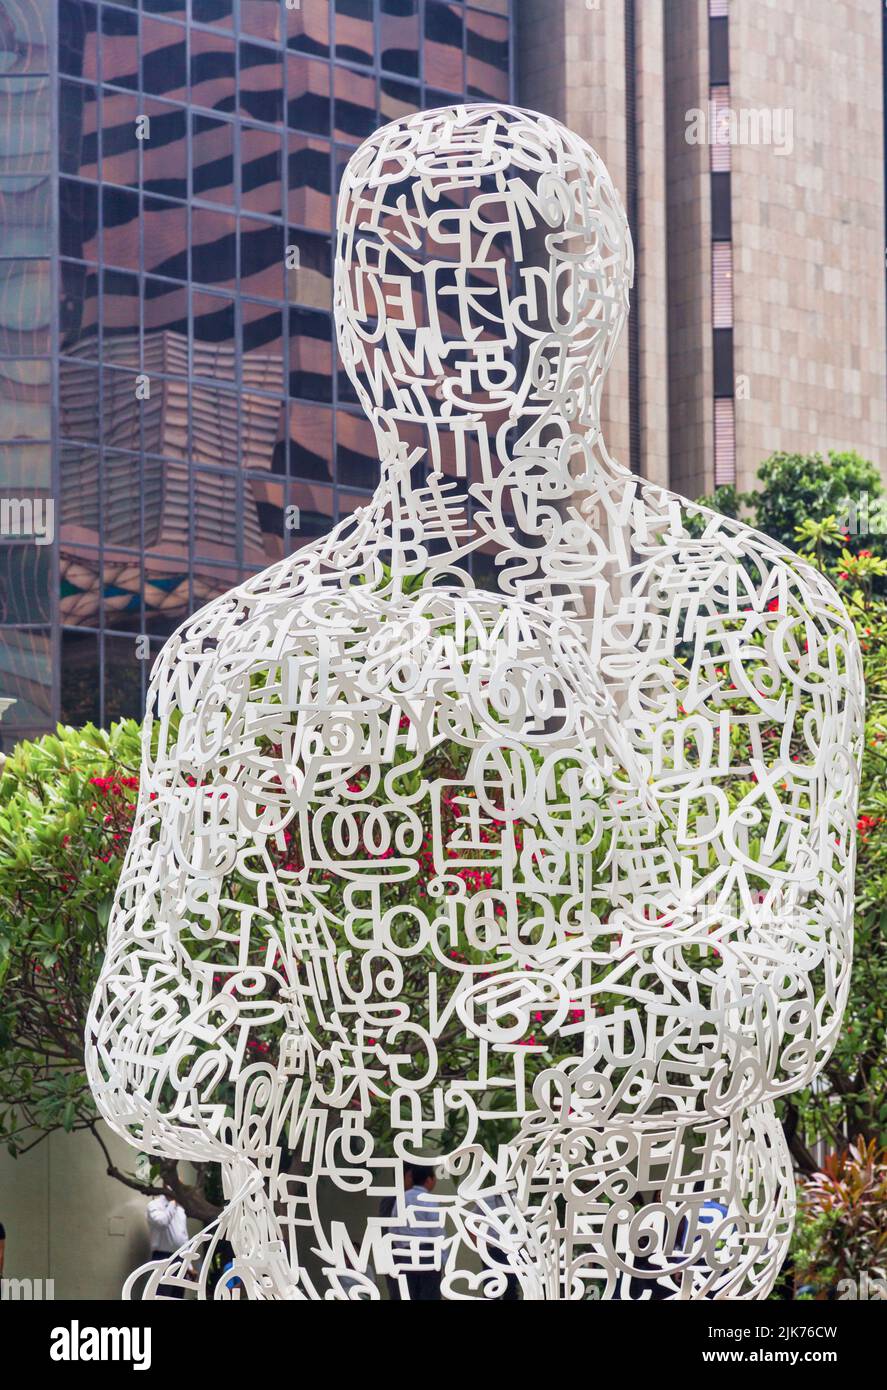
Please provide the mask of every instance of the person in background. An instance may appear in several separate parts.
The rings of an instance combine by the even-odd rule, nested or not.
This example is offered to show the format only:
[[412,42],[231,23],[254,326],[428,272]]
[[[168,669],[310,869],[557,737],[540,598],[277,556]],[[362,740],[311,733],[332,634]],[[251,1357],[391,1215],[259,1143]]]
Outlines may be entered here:
[[[396,1203],[396,1197],[393,1193],[382,1197],[379,1206],[379,1217],[389,1218],[394,1214]],[[386,1282],[391,1301],[402,1301],[400,1290],[397,1279],[390,1275],[386,1275]],[[404,1192],[408,1193],[413,1185],[413,1177],[412,1166],[408,1164],[403,1164],[403,1180]]]
[[[151,1259],[155,1261],[167,1259],[188,1240],[187,1219],[182,1207],[173,1199],[161,1195],[150,1199],[147,1208],[147,1217],[150,1235]],[[184,1298],[184,1289],[173,1285],[161,1285],[159,1292],[169,1297]]]
[[[404,1208],[404,1225],[397,1227],[397,1235],[407,1241],[417,1242],[436,1234],[439,1228],[435,1219],[434,1204],[431,1194],[436,1184],[436,1172],[431,1166],[412,1164],[412,1185],[405,1195]],[[423,1268],[405,1271],[410,1301],[441,1301],[441,1270]],[[412,1207],[424,1208],[428,1215],[419,1215],[414,1224],[408,1224],[406,1213]]]

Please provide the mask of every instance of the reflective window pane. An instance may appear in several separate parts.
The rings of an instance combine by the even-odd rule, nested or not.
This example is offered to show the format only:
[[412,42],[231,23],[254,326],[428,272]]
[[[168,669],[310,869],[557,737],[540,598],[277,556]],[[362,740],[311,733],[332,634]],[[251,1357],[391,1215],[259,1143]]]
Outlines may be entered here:
[[139,89],[138,39],[139,22],[137,14],[103,5],[101,15],[102,53],[102,76],[105,83],[112,86]]
[[[50,623],[51,618],[52,548],[46,545],[37,546],[31,543],[0,543],[0,624]],[[5,634],[0,630],[0,646],[5,642]]]
[[333,476],[332,451],[332,438],[333,414],[330,410],[311,404],[294,403],[289,410],[289,440],[288,457],[290,473],[297,478],[330,481]]
[[190,84],[190,96],[191,102],[202,107],[232,113],[236,108],[236,51],[234,41],[222,34],[209,33],[194,29],[191,33]]
[[45,630],[15,629],[6,628],[0,641],[0,684],[4,697],[13,699],[16,703],[6,710],[3,716],[4,736],[18,729],[46,727],[51,718],[52,694],[51,644],[49,634]]
[[185,101],[187,94],[186,30],[181,26],[143,17],[141,25],[141,57],[142,89],[145,93]]
[[193,348],[192,369],[195,375],[212,379],[236,381],[236,350],[235,299],[225,296],[215,295],[195,290],[192,294],[192,316]]
[[334,130],[336,138],[358,144],[375,130],[378,125],[376,89],[376,80],[374,76],[366,76],[347,70],[337,69],[334,77],[335,105]]
[[317,227],[330,226],[332,215],[330,153],[329,142],[298,135],[289,135],[287,144],[288,156],[287,178],[288,194],[288,215],[291,222]]
[[76,265],[62,261],[61,266],[60,339],[62,352],[75,353],[79,356],[98,357],[98,277],[96,271],[86,266]]
[[49,177],[42,175],[17,175],[13,176],[0,176],[0,226],[2,230],[2,256],[49,256],[52,249],[51,228],[51,186]]
[[[49,71],[49,42],[51,33],[50,6],[45,0],[0,0],[0,73],[45,73]],[[60,16],[60,29],[64,22]]]
[[282,216],[282,141],[279,133],[244,126],[241,130],[240,164],[242,205],[246,210],[272,216]]
[[95,634],[66,630],[62,633],[61,722],[78,726],[88,723],[98,724],[100,720],[100,684],[99,637]]
[[191,214],[191,278],[198,283],[235,288],[236,272],[236,218],[232,215],[194,207]]
[[[58,16],[59,73],[96,81],[98,74],[97,7],[88,0],[59,0]],[[15,71],[15,66],[11,68],[4,62],[4,71]],[[43,71],[49,70],[45,65]]]
[[419,33],[418,0],[380,0],[380,61],[382,70],[418,78],[419,74]]
[[331,119],[329,69],[326,65],[299,57],[289,57],[286,62],[287,87],[286,92],[286,122],[289,127],[310,134],[329,135]]
[[468,94],[473,97],[498,101],[507,101],[509,94],[508,70],[509,66],[509,27],[506,20],[490,15],[468,11],[466,17],[466,84]]
[[251,295],[280,300],[284,293],[284,229],[281,225],[250,218],[242,218],[240,222],[240,279],[242,291]]
[[287,45],[291,50],[319,57],[329,57],[329,25],[330,19],[329,0],[302,0],[297,8],[285,7],[285,24],[287,39]]
[[373,0],[334,0],[335,52],[336,59],[371,67],[374,62],[374,47]]
[[10,261],[0,261],[0,354],[11,356],[40,356],[50,352],[52,285],[49,262],[45,261]]
[[[104,640],[104,667],[105,679],[104,702],[104,721],[105,725],[121,719],[141,719],[143,712],[143,683],[149,663],[139,657],[139,650],[133,637],[105,635]],[[135,595],[136,610],[130,620],[138,621],[138,594]],[[118,606],[123,600],[121,596],[117,598]]]
[[289,310],[289,395],[311,401],[332,401],[332,323],[330,314],[313,309],[293,306]]
[[48,440],[51,436],[51,365],[48,361],[0,359],[0,440]]
[[240,27],[242,32],[272,42],[277,42],[281,37],[281,0],[240,0]]
[[[50,87],[46,77],[0,77],[0,173],[49,172],[51,163]],[[94,101],[94,87],[66,82],[60,85],[61,133],[60,163],[63,172],[78,172],[80,155],[78,151],[78,169],[70,169],[71,152],[66,137],[66,94],[70,88],[83,94],[82,102]],[[91,118],[80,116],[80,127],[91,131],[92,147],[87,155],[95,163],[95,116]]]
[[461,4],[443,3],[439,0],[426,0],[424,56],[426,84],[454,93],[461,93],[463,89],[463,25],[464,13]]
[[136,369],[141,365],[140,335],[142,312],[142,289],[138,275],[133,272],[105,269],[102,274],[103,301],[102,324],[102,356],[104,361]]
[[141,143],[137,135],[137,117],[142,114],[140,100],[137,96],[105,88],[102,92],[102,125],[101,134],[102,156],[102,177],[106,182],[136,187],[139,182],[139,151]]
[[203,200],[233,206],[235,200],[234,177],[234,124],[195,113],[192,117],[192,175],[193,195]]
[[239,109],[242,115],[270,124],[281,122],[283,110],[282,70],[279,54],[274,50],[256,44],[240,43],[240,57]]
[[143,201],[144,265],[146,272],[183,281],[188,279],[188,211],[186,206],[155,198],[145,197]]
[[144,191],[178,199],[188,199],[187,112],[183,109],[147,99],[144,104],[144,114],[148,119],[149,137],[141,142],[143,163],[142,186]]
[[100,370],[98,364],[66,358],[61,358],[59,364],[59,403],[60,431],[63,439],[98,442],[100,435]]
[[241,303],[242,331],[242,368],[244,384],[258,390],[280,394],[283,388],[283,312],[277,308],[243,299]]
[[97,185],[84,183],[62,178],[59,185],[60,223],[60,253],[80,260],[98,261],[98,221],[99,191]]

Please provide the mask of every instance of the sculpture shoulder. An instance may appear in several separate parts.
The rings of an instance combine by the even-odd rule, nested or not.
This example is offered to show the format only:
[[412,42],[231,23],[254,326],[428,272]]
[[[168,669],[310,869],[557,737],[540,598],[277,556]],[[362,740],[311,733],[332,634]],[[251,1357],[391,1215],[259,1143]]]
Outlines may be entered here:
[[836,588],[814,565],[776,541],[739,520],[725,516],[664,489],[647,484],[641,489],[632,540],[640,560],[639,571],[640,582],[667,579],[669,592],[678,596],[671,601],[694,608],[703,618],[712,614],[743,616],[784,612],[815,621],[821,632],[839,634],[850,651],[860,652],[854,625]]

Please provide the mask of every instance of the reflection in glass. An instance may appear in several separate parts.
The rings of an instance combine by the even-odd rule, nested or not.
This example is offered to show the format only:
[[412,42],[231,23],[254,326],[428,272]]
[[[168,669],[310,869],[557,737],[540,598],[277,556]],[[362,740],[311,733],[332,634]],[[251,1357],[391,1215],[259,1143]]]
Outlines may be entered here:
[[279,54],[274,50],[250,43],[241,43],[239,47],[240,67],[239,106],[241,114],[270,124],[278,123],[282,120],[283,102],[281,60]]
[[96,261],[98,257],[98,186],[62,178],[59,183],[60,227],[60,254],[83,260]]
[[144,102],[144,113],[149,119],[150,137],[142,142],[143,156],[142,186],[145,191],[171,198],[188,199],[187,113],[184,109],[149,100]]
[[307,400],[332,401],[332,323],[330,313],[291,305],[289,311],[289,395]]
[[329,68],[325,65],[306,58],[290,56],[286,59],[287,89],[286,122],[289,127],[306,133],[330,136],[330,97]]
[[244,217],[240,221],[240,278],[242,290],[250,294],[280,300],[284,293],[284,230],[281,225]]
[[[140,227],[138,195],[134,192],[106,185],[102,189],[103,255],[105,263],[138,271],[140,260],[139,251]],[[63,216],[62,231],[64,239],[65,220]],[[78,254],[75,250],[66,254]],[[75,185],[79,190],[84,185]]]
[[0,73],[46,73],[49,69],[50,6],[45,0],[3,0],[0,4]]
[[[7,543],[0,544],[0,624],[49,623],[51,618],[52,548],[28,543]],[[0,631],[0,645],[4,640],[4,634]]]
[[195,376],[236,381],[235,299],[194,290],[192,294],[193,349],[192,370]]
[[[58,11],[58,60],[60,73],[95,81],[98,73],[97,50],[97,7],[86,0],[60,0]],[[15,71],[15,64],[11,68],[4,62],[4,71]],[[48,72],[48,65],[45,59],[40,70]]]
[[332,430],[333,416],[330,410],[309,404],[293,403],[290,408],[289,419],[289,471],[293,476],[304,479],[331,480],[333,475],[332,460]]
[[246,478],[244,484],[244,565],[253,568],[262,568],[285,555],[285,485],[268,479]]
[[498,101],[507,101],[509,94],[508,70],[509,66],[509,28],[506,20],[489,15],[468,11],[466,19],[466,84],[468,94],[473,97]]
[[347,486],[368,489],[373,489],[378,481],[379,472],[378,451],[373,430],[366,416],[339,410],[336,419],[336,481]]
[[183,27],[142,16],[141,28],[141,56],[142,90],[146,93],[181,101],[186,100],[187,92],[186,31]]
[[49,261],[0,261],[0,354],[11,356],[40,356],[50,352],[51,306],[51,281]]
[[238,497],[238,479],[236,475],[192,468],[192,539],[196,558],[219,562],[229,565],[237,563],[239,524],[241,509]]
[[59,517],[60,536],[63,542],[80,545],[97,546],[99,542],[100,518],[99,452],[97,448],[63,443],[60,450],[59,474],[61,487]]
[[101,688],[98,634],[82,633],[65,629],[62,633],[61,692],[61,722],[79,726],[89,722],[98,724],[100,720],[100,694]]
[[289,135],[287,140],[288,158],[288,214],[290,222],[325,228],[330,225],[332,210],[330,193],[331,181],[329,142],[298,135]]
[[147,371],[160,371],[169,376],[188,377],[188,291],[185,287],[146,277],[144,284],[144,358]]
[[59,362],[59,404],[61,437],[67,439],[98,442],[99,437],[100,405],[100,372],[97,364],[62,357]]
[[187,207],[156,198],[146,196],[143,201],[144,255],[145,272],[185,281],[188,277],[188,254]]
[[0,440],[48,440],[51,436],[51,365],[48,361],[28,359],[22,360],[0,359]]
[[195,461],[218,464],[234,469],[238,466],[238,396],[233,390],[194,381],[191,387],[190,457]]
[[280,7],[279,0],[240,0],[240,28],[242,32],[272,42],[277,42],[281,38]]
[[242,367],[244,386],[281,395],[283,388],[283,315],[281,310],[243,299],[241,303],[242,329]]
[[282,216],[282,148],[280,133],[242,126],[241,133],[240,165],[241,177],[241,199],[243,208],[248,211],[278,217]]
[[140,719],[143,713],[143,685],[150,662],[138,655],[142,644],[137,645],[133,637],[104,636],[104,667],[105,679],[104,702],[104,724],[125,718]]
[[190,102],[202,107],[225,112],[234,112],[236,105],[236,92],[235,69],[236,62],[234,41],[223,35],[191,29]]
[[138,15],[103,5],[101,13],[102,51],[102,76],[105,84],[137,90],[139,85],[138,40]]
[[233,215],[194,207],[191,214],[191,279],[201,284],[225,286],[234,289],[236,276],[236,219]]
[[295,248],[294,265],[287,269],[287,282],[286,297],[290,302],[327,309],[332,305],[332,254],[330,237],[320,235],[290,227],[287,236],[287,249]]
[[103,300],[102,319],[102,355],[105,362],[136,368],[141,365],[140,324],[142,309],[139,278],[135,273],[106,269],[102,273]]
[[372,66],[374,61],[374,47],[373,0],[335,0],[335,18],[334,22],[335,44],[335,58],[366,66]]
[[137,96],[104,88],[102,92],[102,177],[107,182],[136,187],[139,182],[139,150],[142,142],[137,139],[136,122],[142,104]]
[[119,546],[139,549],[141,541],[140,498],[140,460],[138,455],[122,453],[107,449],[103,452],[101,473],[103,538],[105,546]]
[[[0,77],[0,129],[4,133],[0,146],[0,174],[17,173],[48,172],[51,165],[50,132],[50,94],[48,78],[36,77]],[[73,84],[62,83],[61,102],[64,111],[64,89]],[[80,89],[87,94],[91,93],[94,102],[94,88],[85,86]],[[62,172],[71,172],[62,163]],[[62,149],[60,159],[65,157]]]
[[335,87],[335,108],[334,131],[336,138],[357,144],[373,132],[378,124],[376,105],[376,77],[366,76],[342,69],[336,69],[334,81]]
[[380,62],[383,70],[419,78],[419,43],[418,0],[380,0]]
[[139,386],[136,373],[116,368],[104,367],[102,371],[102,391],[103,401],[102,424],[102,439],[106,446],[136,451],[141,447],[142,435],[142,411],[144,406],[146,427],[155,420],[162,403],[162,383],[153,380],[150,385],[151,393],[149,401],[140,401],[138,394]]
[[425,61],[425,80],[428,85],[444,89],[451,93],[461,93],[463,89],[463,10],[461,4],[443,3],[439,0],[426,0],[424,57]]
[[3,234],[2,251],[3,256],[49,256],[51,249],[50,226],[51,206],[49,177],[44,175],[17,175],[0,178],[0,226]]
[[96,271],[84,266],[62,261],[61,268],[60,335],[61,350],[83,356],[98,357],[98,280]]
[[287,45],[291,50],[319,57],[329,57],[329,0],[302,0],[297,8],[286,7],[285,14]]
[[382,122],[392,121],[409,115],[420,110],[420,87],[383,77],[380,82],[380,117]]
[[272,471],[275,448],[279,434],[281,404],[279,400],[244,390],[241,394],[240,425],[240,445],[239,462],[244,469],[262,472]]
[[234,206],[234,123],[194,113],[192,117],[192,183],[194,196],[212,202]]

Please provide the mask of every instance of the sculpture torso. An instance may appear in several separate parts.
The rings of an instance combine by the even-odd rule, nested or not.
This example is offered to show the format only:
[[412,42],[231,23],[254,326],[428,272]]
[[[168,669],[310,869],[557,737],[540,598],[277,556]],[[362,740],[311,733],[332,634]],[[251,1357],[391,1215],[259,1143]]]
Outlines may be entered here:
[[[790,1232],[791,1175],[772,1100],[810,1081],[832,1046],[848,983],[860,678],[853,630],[825,580],[763,537],[632,478],[568,417],[554,414],[514,396],[497,440],[514,424],[524,441],[503,472],[472,483],[473,518],[436,472],[416,490],[392,412],[373,402],[385,475],[372,505],[319,543],[211,604],[168,643],[155,671],[138,826],[121,886],[95,1020],[94,1082],[109,1121],[153,1152],[222,1161],[229,1204],[222,1222],[248,1293],[257,1297],[374,1297],[373,1272],[398,1274],[394,1220],[370,1217],[361,1241],[320,1210],[318,1182],[397,1196],[403,1159],[447,1158],[455,1190],[436,1205],[435,1253],[446,1297],[499,1297],[506,1268],[529,1297],[766,1297]],[[475,588],[465,559],[492,535],[498,547],[499,591]],[[447,383],[434,439],[477,423],[448,414],[461,387]],[[389,155],[384,131],[370,143],[361,176]],[[597,346],[583,382],[603,375],[607,351]]]

